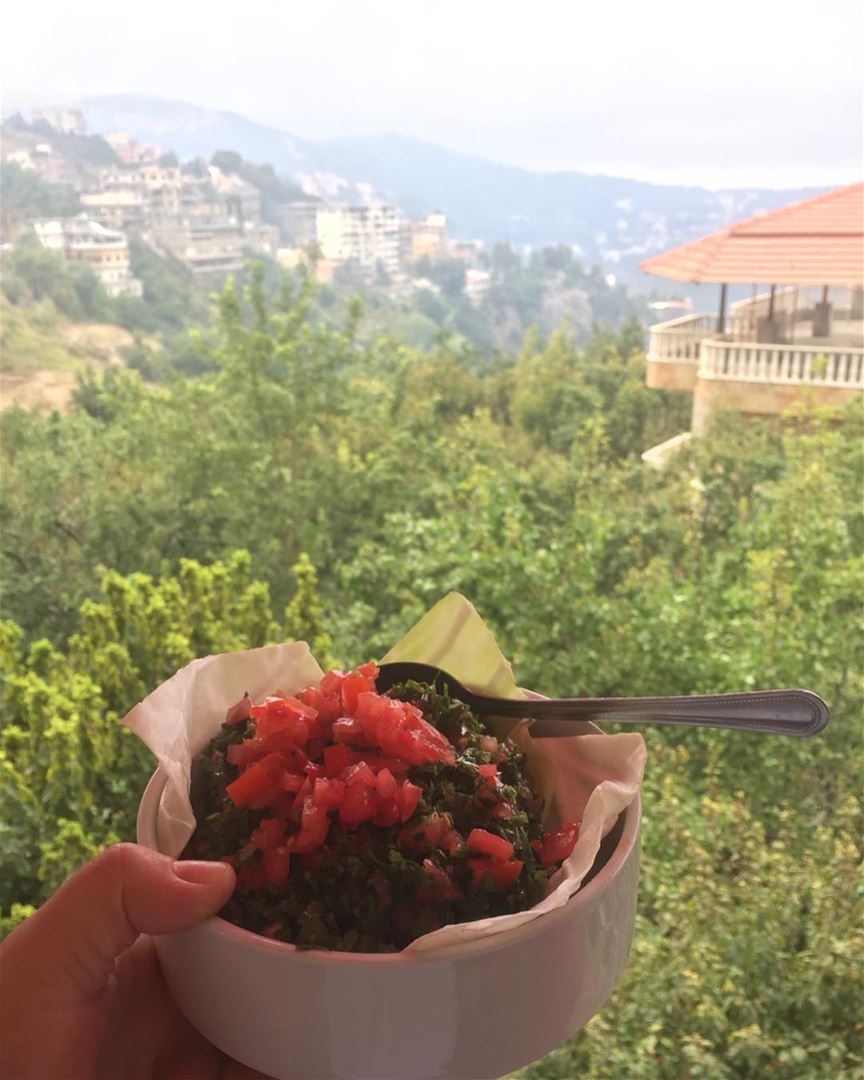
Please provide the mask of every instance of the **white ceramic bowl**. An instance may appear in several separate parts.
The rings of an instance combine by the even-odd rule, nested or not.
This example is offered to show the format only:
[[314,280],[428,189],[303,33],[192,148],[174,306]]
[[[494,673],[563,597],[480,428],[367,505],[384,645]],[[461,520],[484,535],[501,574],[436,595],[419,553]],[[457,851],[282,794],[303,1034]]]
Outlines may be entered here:
[[[542,1056],[578,1032],[609,997],[627,961],[634,927],[638,875],[641,804],[637,797],[607,837],[586,884],[565,905],[510,932],[428,953],[366,954],[295,950],[292,946],[264,938],[216,917],[186,932],[155,940],[165,977],[178,1007],[204,1036],[234,1059],[280,1080],[430,1080],[437,1077],[464,1080],[499,1077]],[[144,793],[138,814],[138,842],[157,851],[156,813],[166,776],[157,770]]]

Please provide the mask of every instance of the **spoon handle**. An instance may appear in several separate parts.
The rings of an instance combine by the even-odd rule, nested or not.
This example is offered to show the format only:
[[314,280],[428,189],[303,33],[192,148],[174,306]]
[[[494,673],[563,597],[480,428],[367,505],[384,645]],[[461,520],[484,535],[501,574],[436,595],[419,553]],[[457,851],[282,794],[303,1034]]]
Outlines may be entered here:
[[711,727],[807,737],[817,734],[827,725],[830,715],[826,703],[812,691],[799,688],[738,693],[684,696],[634,698],[592,698],[525,700],[491,698],[472,694],[472,701],[465,702],[479,712],[500,716],[563,721],[589,720],[597,722],[644,725],[649,724]]

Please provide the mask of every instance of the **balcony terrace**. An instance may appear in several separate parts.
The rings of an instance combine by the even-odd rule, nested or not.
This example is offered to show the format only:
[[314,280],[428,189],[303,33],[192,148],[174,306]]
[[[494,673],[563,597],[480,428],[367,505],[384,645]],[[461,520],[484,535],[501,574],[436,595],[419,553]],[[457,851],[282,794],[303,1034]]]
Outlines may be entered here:
[[[762,215],[642,263],[644,270],[680,280],[717,282],[722,285],[718,315],[689,315],[652,326],[647,357],[646,383],[651,387],[691,393],[694,399],[691,432],[696,436],[704,430],[712,412],[725,409],[762,415],[781,414],[807,392],[815,401],[835,407],[864,391],[864,234],[864,185],[853,185],[769,214]],[[795,282],[732,304],[728,318],[726,310],[727,283],[745,284],[749,275],[751,279]]]

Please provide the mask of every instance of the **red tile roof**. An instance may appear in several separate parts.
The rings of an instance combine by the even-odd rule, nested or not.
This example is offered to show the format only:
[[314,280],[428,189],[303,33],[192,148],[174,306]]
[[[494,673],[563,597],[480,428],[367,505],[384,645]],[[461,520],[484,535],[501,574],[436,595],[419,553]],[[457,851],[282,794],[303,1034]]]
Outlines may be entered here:
[[747,220],[642,262],[642,269],[649,273],[681,281],[741,284],[812,285],[864,285],[864,184],[857,183]]

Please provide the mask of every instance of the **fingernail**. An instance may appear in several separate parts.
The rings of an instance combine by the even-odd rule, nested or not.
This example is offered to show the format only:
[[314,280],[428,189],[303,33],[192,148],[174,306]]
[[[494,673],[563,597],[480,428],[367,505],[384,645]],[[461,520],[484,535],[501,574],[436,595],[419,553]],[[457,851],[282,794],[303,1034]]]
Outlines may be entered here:
[[218,862],[182,860],[174,863],[174,874],[182,880],[191,883],[201,885],[212,885],[223,882],[231,871],[226,863]]

